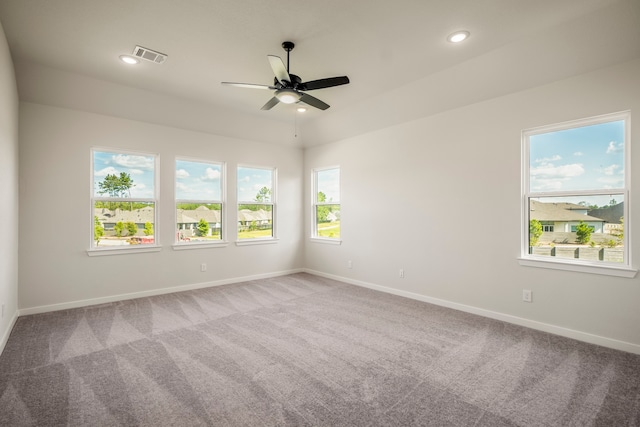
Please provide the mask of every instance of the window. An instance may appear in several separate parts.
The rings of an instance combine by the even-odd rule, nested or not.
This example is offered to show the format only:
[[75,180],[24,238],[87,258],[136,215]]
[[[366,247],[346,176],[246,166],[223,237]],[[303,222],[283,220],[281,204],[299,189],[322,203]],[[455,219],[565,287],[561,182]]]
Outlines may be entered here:
[[275,238],[274,225],[274,216],[276,195],[274,182],[276,177],[276,170],[272,168],[264,168],[239,166],[237,172],[238,210],[238,240],[263,239],[271,239]]
[[175,239],[177,244],[184,244],[188,245],[210,243],[219,243],[224,240],[223,223],[223,196],[224,164],[211,162],[194,161],[183,159],[177,159],[175,171],[176,223]]
[[91,234],[91,249],[128,249],[152,246],[157,244],[155,229],[157,222],[156,207],[157,203],[156,166],[158,157],[154,155],[113,151],[103,151],[95,149],[92,151]]
[[629,185],[628,149],[630,132],[629,125],[629,112],[624,112],[523,131],[523,189],[524,197],[523,252],[522,259],[530,259],[599,267],[628,268],[630,263],[628,254],[629,236],[624,231],[629,209],[628,203]]
[[323,169],[317,169],[313,171],[313,222],[312,238],[331,239],[339,240],[341,235],[340,224],[340,171],[339,167],[334,167]]
[[545,221],[541,221],[542,229],[543,232],[553,232],[554,230],[554,223],[552,222]]

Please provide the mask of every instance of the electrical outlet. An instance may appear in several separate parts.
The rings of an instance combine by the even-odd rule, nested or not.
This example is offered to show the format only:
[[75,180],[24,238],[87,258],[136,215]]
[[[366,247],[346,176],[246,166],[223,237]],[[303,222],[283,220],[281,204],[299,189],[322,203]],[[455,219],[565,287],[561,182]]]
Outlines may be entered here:
[[522,295],[522,300],[525,302],[532,302],[532,291],[530,290],[523,290]]
[[206,263],[202,263],[201,266],[201,272],[205,272],[207,271],[207,267]]
[[352,262],[350,259],[347,264],[348,269],[352,269]]
[[399,276],[400,278],[404,278],[404,269],[400,269],[399,272]]

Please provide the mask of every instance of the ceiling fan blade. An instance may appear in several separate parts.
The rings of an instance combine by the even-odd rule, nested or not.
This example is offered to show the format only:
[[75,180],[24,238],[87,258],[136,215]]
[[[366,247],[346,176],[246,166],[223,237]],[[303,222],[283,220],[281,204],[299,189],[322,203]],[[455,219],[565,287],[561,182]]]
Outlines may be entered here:
[[253,84],[244,83],[226,82],[221,82],[221,84],[226,85],[237,87],[255,89],[262,89],[273,90],[277,89],[276,87],[272,86]]
[[277,56],[272,55],[268,55],[268,60],[276,78],[283,86],[288,87],[291,81],[289,74],[281,58]]
[[327,88],[347,84],[350,82],[348,76],[342,76],[338,77],[335,77],[315,80],[307,82],[302,83],[298,88],[302,90],[311,90]]
[[261,109],[262,110],[269,110],[279,103],[280,101],[275,96],[269,100]]
[[322,101],[312,96],[305,93],[301,93],[301,96],[300,101],[304,103],[319,109],[321,110],[325,110],[329,108],[330,106]]

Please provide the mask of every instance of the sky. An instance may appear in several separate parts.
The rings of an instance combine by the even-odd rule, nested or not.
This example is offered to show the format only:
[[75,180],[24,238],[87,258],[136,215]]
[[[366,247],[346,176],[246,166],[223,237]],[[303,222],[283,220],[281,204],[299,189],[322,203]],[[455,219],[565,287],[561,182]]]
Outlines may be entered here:
[[237,179],[238,181],[238,202],[256,201],[256,196],[262,187],[266,187],[273,191],[273,186],[272,182],[273,178],[273,169],[267,169],[247,167],[238,167]]
[[[530,136],[529,154],[530,170],[530,192],[570,191],[579,190],[604,190],[624,188],[624,120],[611,122],[540,134]],[[590,204],[597,204],[601,206],[610,202],[611,196],[607,195],[596,197],[581,197]],[[620,203],[621,196],[617,195],[613,197]],[[575,203],[575,198],[570,201]]]
[[[102,182],[107,175],[114,174],[119,176],[122,171],[129,174],[134,184],[131,189],[131,198],[154,198],[154,174],[155,160],[154,156],[146,156],[107,152],[101,151],[93,151],[94,196],[102,196],[98,194],[99,186],[99,182]],[[109,197],[105,193],[104,197]]]
[[326,198],[325,202],[333,202],[340,203],[340,169],[338,168],[323,170],[317,172],[317,188],[318,192],[322,192],[325,194]]
[[222,165],[219,163],[214,163],[198,162],[182,160],[176,160],[176,199],[181,200],[206,201],[221,201],[222,197],[221,179],[222,171]]

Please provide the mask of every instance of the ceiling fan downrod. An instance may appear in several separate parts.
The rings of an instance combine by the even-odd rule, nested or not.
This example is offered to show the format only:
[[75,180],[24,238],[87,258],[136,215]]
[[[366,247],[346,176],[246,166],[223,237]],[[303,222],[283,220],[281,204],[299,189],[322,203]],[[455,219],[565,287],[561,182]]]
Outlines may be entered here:
[[290,69],[289,64],[290,66],[290,52],[295,46],[296,45],[292,42],[290,41],[286,41],[282,43],[283,50],[284,49],[285,49],[287,53],[287,71],[288,73]]

